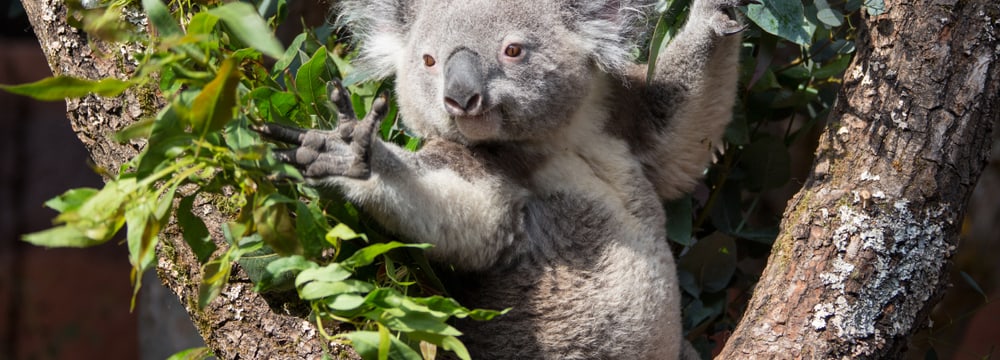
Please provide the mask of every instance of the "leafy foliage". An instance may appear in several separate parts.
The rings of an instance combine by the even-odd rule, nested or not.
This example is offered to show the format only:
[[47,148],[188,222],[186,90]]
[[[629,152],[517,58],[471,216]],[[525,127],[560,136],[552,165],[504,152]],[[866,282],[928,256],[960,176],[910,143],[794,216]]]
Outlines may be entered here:
[[[418,250],[430,246],[371,239],[354,231],[359,228],[372,233],[350,203],[321,199],[316,191],[302,186],[299,171],[274,159],[270,149],[250,127],[256,122],[275,121],[310,128],[332,128],[335,124],[334,109],[327,96],[327,83],[348,73],[350,53],[333,38],[320,38],[312,31],[299,35],[287,50],[280,45],[267,23],[279,23],[283,2],[273,14],[260,14],[250,3],[234,2],[206,6],[180,2],[172,9],[159,0],[142,0],[141,4],[157,35],[145,34],[134,27],[126,38],[143,44],[147,50],[133,78],[92,81],[67,77],[50,78],[33,84],[2,87],[8,91],[48,100],[89,95],[115,96],[132,87],[151,89],[162,93],[167,104],[152,118],[139,122],[116,135],[117,140],[148,139],[142,154],[128,162],[102,189],[72,189],[45,204],[59,212],[54,228],[23,237],[30,243],[53,247],[82,247],[102,244],[114,238],[125,226],[135,291],[139,291],[141,274],[154,264],[160,232],[175,218],[185,240],[204,268],[197,305],[207,307],[221,292],[237,263],[250,275],[259,291],[295,291],[311,310],[310,317],[326,340],[350,342],[363,358],[420,358],[419,349],[436,347],[469,358],[456,329],[446,323],[451,317],[489,320],[503,312],[466,309],[453,300],[442,296],[412,296],[435,286],[418,282],[415,273],[434,278]],[[350,85],[356,108],[365,113],[382,85],[376,82]],[[232,213],[231,220],[219,229],[210,229],[198,215],[207,209],[224,209]],[[108,6],[100,16],[83,16],[80,26],[100,33],[107,30],[94,20],[122,14],[122,4]],[[394,124],[392,116],[382,128],[386,137],[413,144]],[[330,335],[326,330],[333,321],[353,325],[357,331]],[[202,348],[177,354],[174,358],[202,358],[209,354]],[[211,238],[213,230],[226,240],[221,249]]]
[[[301,185],[299,171],[275,160],[270,149],[250,127],[264,120],[311,128],[333,128],[336,117],[327,95],[327,83],[335,78],[345,79],[359,117],[368,111],[373,100],[389,84],[357,81],[350,65],[351,49],[325,29],[307,29],[284,50],[269,27],[284,20],[285,1],[258,7],[242,2],[204,4],[178,0],[169,7],[160,0],[140,1],[156,35],[117,22],[128,2],[116,2],[103,9],[70,9],[72,23],[103,39],[138,42],[147,49],[133,78],[93,80],[58,77],[20,86],[0,86],[3,90],[47,100],[88,95],[115,96],[132,87],[161,92],[167,103],[155,116],[139,122],[117,134],[118,140],[148,139],[140,156],[130,160],[103,189],[72,189],[45,204],[59,212],[54,228],[25,236],[25,241],[44,246],[79,247],[99,245],[113,239],[127,223],[125,235],[133,267],[132,280],[138,292],[142,273],[154,263],[159,234],[173,217],[204,270],[198,304],[207,307],[220,293],[238,263],[261,291],[295,291],[311,311],[310,317],[326,340],[349,342],[364,359],[431,359],[438,348],[469,359],[456,329],[446,323],[451,317],[490,320],[503,312],[467,309],[444,296],[413,296],[443,293],[420,251],[428,245],[398,243],[369,227],[353,206],[340,199],[321,199],[317,191]],[[826,0],[765,0],[747,7],[745,14],[750,21],[744,44],[742,90],[734,120],[726,133],[727,146],[718,163],[708,170],[704,187],[692,195],[666,205],[669,237],[681,255],[678,263],[687,335],[706,354],[714,334],[731,329],[742,312],[740,299],[756,279],[740,262],[764,258],[776,235],[778,214],[763,214],[762,198],[791,181],[791,145],[806,136],[832,107],[840,79],[854,54],[852,23],[862,10],[876,16],[883,8],[882,0],[852,0],[831,3]],[[682,25],[690,0],[664,0],[657,5],[661,15],[644,58],[651,63]],[[420,140],[408,137],[395,121],[394,107],[380,128],[382,137],[415,150]],[[216,208],[231,214],[230,222],[211,230],[198,215]],[[326,330],[333,321],[353,325],[356,331],[330,335]],[[193,349],[174,358],[206,357],[206,349]],[[221,233],[225,243],[214,243],[211,233]]]

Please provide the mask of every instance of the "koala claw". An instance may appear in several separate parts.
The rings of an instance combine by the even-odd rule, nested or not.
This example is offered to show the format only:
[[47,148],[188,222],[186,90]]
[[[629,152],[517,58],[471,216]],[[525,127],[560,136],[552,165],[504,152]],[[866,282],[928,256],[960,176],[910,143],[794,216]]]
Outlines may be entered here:
[[[369,178],[371,172],[369,161],[372,139],[377,133],[376,129],[386,115],[388,108],[387,95],[381,94],[374,102],[371,111],[360,122],[354,115],[348,96],[335,97],[331,93],[331,99],[338,107],[340,123],[333,131],[309,130],[271,123],[266,123],[253,129],[267,139],[296,146],[292,148],[275,150],[275,155],[278,160],[292,165],[301,170],[306,178],[317,179],[333,176],[341,176],[359,179]],[[347,94],[338,82],[330,93],[339,92]]]

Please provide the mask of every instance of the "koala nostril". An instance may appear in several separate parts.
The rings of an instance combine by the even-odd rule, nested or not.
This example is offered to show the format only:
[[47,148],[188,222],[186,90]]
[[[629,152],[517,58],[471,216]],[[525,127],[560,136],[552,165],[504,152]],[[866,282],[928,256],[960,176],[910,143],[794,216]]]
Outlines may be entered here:
[[472,113],[476,113],[479,109],[482,102],[482,97],[478,94],[474,94],[468,101],[464,109],[468,112]]
[[473,94],[463,101],[455,99],[451,97],[445,97],[444,100],[445,106],[449,113],[453,115],[464,115],[477,113],[481,107],[482,101],[482,97],[477,93]]

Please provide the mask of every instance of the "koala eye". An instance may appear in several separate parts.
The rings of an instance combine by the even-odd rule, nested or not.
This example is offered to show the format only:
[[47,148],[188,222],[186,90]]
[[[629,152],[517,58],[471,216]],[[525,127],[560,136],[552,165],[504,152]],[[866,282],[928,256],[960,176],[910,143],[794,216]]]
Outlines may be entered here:
[[515,58],[521,56],[523,51],[522,46],[519,44],[511,44],[506,47],[504,51],[504,55],[511,58]]
[[428,67],[432,67],[436,64],[436,60],[431,56],[426,54],[424,55],[423,56],[423,61],[425,66]]

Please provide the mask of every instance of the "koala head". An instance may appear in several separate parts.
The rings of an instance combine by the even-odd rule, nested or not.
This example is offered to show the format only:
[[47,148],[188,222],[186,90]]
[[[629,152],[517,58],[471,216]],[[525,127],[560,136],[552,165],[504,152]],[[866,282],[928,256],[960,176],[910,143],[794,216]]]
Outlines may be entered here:
[[465,144],[540,139],[563,125],[588,94],[592,79],[602,71],[617,75],[623,72],[634,46],[638,20],[644,20],[648,5],[629,4],[627,0],[503,0],[349,0],[340,2],[340,17],[361,40],[361,66],[379,77],[396,75],[396,91],[404,124],[420,136],[439,136]]

